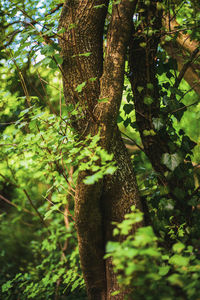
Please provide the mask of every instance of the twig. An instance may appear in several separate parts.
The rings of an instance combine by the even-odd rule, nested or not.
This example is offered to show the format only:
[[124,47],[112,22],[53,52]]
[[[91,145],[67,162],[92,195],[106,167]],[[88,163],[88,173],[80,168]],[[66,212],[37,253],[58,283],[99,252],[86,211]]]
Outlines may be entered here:
[[[64,215],[64,217],[66,217],[67,219],[68,215],[73,219],[74,222],[75,220],[71,213],[70,214],[68,210],[68,214],[67,216],[64,212],[63,214],[63,210],[62,212],[61,210],[57,208],[57,209],[60,213]],[[52,201],[45,197],[43,197],[43,198],[53,205],[54,207],[55,205]]]
[[25,194],[29,202],[33,208],[40,219],[42,224],[47,228],[48,228],[48,227],[42,216],[35,205],[34,204],[28,193],[24,188],[23,191]]
[[55,86],[51,84],[47,81],[45,80],[41,77],[39,76],[41,75],[38,76],[40,80],[52,87],[57,90],[60,91],[60,89]]
[[55,12],[61,8],[59,7],[61,7],[65,4],[63,3],[58,3],[60,4],[56,4],[58,5],[53,9],[49,11],[49,12],[45,14],[45,17],[49,15],[54,13]]
[[7,48],[13,41],[15,37],[18,33],[22,32],[22,30],[14,30],[13,32],[8,35],[10,36],[7,36],[8,40],[9,41],[5,44],[4,45],[5,48]]
[[62,118],[62,93],[61,84],[61,80],[60,82],[60,92],[59,90],[60,94],[59,92],[59,97],[60,111],[60,118]]
[[186,91],[183,95],[178,101],[180,102],[186,95],[192,91],[193,91],[194,87],[198,85],[198,83],[197,83],[193,85],[190,89]]
[[[19,145],[15,144],[0,144],[0,146],[13,146],[17,147]],[[0,124],[1,124],[1,123],[0,122]]]
[[[46,25],[42,25],[37,21],[35,20],[29,15],[28,14],[25,10],[22,9],[18,6],[16,6],[18,10],[22,12],[22,14],[31,20],[31,22],[26,22],[27,25],[29,25],[35,29],[44,39],[46,38],[50,40],[47,36],[43,36],[43,35],[43,33],[37,30],[34,25],[37,24],[41,27],[46,29],[49,30],[49,29]],[[63,37],[55,32],[52,31],[53,36],[57,36],[59,38],[64,39]]]
[[[13,203],[9,200],[3,196],[1,195],[0,194],[0,199],[12,206],[18,209],[21,208],[19,206],[14,203]],[[35,214],[27,209],[26,208],[22,208],[23,211],[35,216]]]
[[191,55],[190,59],[184,64],[180,72],[178,77],[177,78],[173,87],[174,88],[178,88],[178,87],[186,72],[192,62],[199,51],[199,47],[197,47],[193,52]]
[[[14,58],[10,49],[9,50],[11,58],[11,59],[13,62],[18,72],[20,79],[21,83],[26,99],[27,99],[27,103],[30,108],[31,105],[30,98],[26,84],[22,73],[16,62],[15,58]],[[4,47],[5,49],[5,46]]]
[[172,114],[176,112],[184,109],[199,103],[199,101],[197,101],[189,105],[184,105],[184,106],[177,109],[169,113]]
[[120,131],[120,132],[133,142],[140,150],[144,152],[144,149],[139,145],[134,141],[136,140],[134,140],[126,134],[124,132]]

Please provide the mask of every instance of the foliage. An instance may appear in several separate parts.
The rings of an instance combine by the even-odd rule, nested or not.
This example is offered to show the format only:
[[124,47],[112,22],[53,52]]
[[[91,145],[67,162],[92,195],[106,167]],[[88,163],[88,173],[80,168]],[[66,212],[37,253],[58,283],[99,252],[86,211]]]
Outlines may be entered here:
[[[74,290],[83,289],[83,280],[80,272],[76,237],[73,223],[66,229],[64,225],[63,218],[73,217],[73,204],[70,199],[73,195],[77,174],[81,170],[89,173],[85,180],[86,184],[92,184],[107,174],[112,174],[116,169],[112,154],[108,153],[98,145],[99,135],[92,137],[88,135],[83,144],[68,122],[68,114],[78,115],[78,110],[67,107],[65,114],[62,118],[50,113],[46,108],[38,106],[36,97],[31,99],[32,105],[26,109],[20,110],[20,106],[24,104],[24,97],[15,98],[15,110],[19,109],[16,122],[6,127],[2,134],[1,141],[3,148],[1,154],[1,166],[2,186],[8,182],[16,201],[11,203],[18,209],[19,213],[16,217],[14,211],[9,213],[7,219],[5,214],[2,218],[3,229],[1,238],[3,242],[2,259],[5,259],[6,248],[11,246],[12,230],[6,242],[4,235],[9,233],[7,229],[9,219],[13,217],[11,230],[18,221],[39,231],[35,235],[30,229],[26,234],[26,243],[31,242],[25,253],[28,258],[31,252],[34,258],[30,262],[22,259],[20,268],[21,272],[17,273],[15,277],[10,279],[10,275],[5,276],[3,282],[8,279],[2,286],[2,294],[8,293],[8,300],[17,295],[23,295],[24,299],[34,298],[43,299],[52,295],[69,291],[73,295]],[[20,227],[16,243],[24,243],[21,230]],[[31,221],[24,215],[24,211],[33,214]],[[10,101],[14,110],[13,99],[9,94],[5,101]],[[66,213],[70,216],[65,215],[65,209],[69,204],[72,208]],[[68,247],[66,253],[62,249],[67,241]],[[15,273],[15,261],[10,271]],[[8,264],[3,271],[7,273],[10,268]],[[41,223],[38,227],[38,216]],[[41,224],[46,227],[41,229]],[[11,251],[8,256],[13,256]],[[74,172],[70,174],[72,167]],[[29,235],[33,235],[32,239]]]
[[[137,229],[136,234],[131,234],[132,225],[142,221],[143,217],[141,212],[132,207],[132,212],[126,215],[124,221],[116,226],[114,230],[114,235],[120,235],[124,238],[122,243],[116,242],[109,242],[107,245],[107,251],[106,258],[112,257],[115,269],[118,275],[118,280],[121,288],[132,290],[132,298],[137,299],[197,299],[200,295],[199,281],[200,275],[200,263],[198,250],[192,246],[184,244],[180,239],[180,234],[173,232],[175,242],[167,249],[161,246],[164,241],[155,235],[152,226],[145,226]],[[172,231],[167,233],[171,235]]]
[[[78,290],[80,295],[84,287],[83,279],[81,275],[78,260],[78,251],[73,227],[69,228],[67,234],[65,228],[62,224],[62,219],[60,215],[53,220],[48,228],[48,234],[46,229],[42,229],[38,228],[38,232],[35,235],[34,239],[30,240],[30,245],[26,251],[26,257],[22,257],[22,264],[20,267],[20,273],[17,273],[14,278],[9,278],[13,271],[10,267],[9,264],[5,266],[1,272],[5,277],[3,281],[8,280],[2,284],[1,296],[5,299],[15,299],[20,296],[21,299],[46,299],[55,295],[62,297],[63,293],[71,295],[71,300]],[[4,255],[2,255],[2,260],[7,260],[6,253],[8,253],[7,249],[9,246],[10,241],[8,241],[5,245]],[[67,237],[68,247],[72,249],[67,253],[62,245],[66,243],[66,239]],[[23,238],[18,234],[18,243],[23,242]],[[31,252],[32,259],[28,260]],[[11,249],[9,255],[13,255]],[[5,220],[3,224],[8,225]],[[11,257],[10,264],[14,258]],[[19,254],[18,259],[23,254]],[[9,270],[11,274],[8,273]]]
[[[85,288],[80,266],[76,232],[74,224],[74,198],[78,172],[83,170],[86,174],[85,183],[91,185],[116,171],[116,165],[112,154],[100,147],[100,133],[94,136],[85,134],[84,142],[72,126],[71,119],[78,120],[84,117],[81,105],[67,105],[64,101],[61,84],[62,59],[57,38],[62,37],[63,29],[57,29],[60,10],[60,1],[45,1],[17,0],[0,3],[1,26],[0,69],[1,83],[0,122],[0,221],[1,225],[0,238],[0,263],[2,267],[0,273],[0,299],[65,299],[85,299]],[[158,135],[162,137],[169,136],[170,140],[162,157],[162,163],[166,169],[165,176],[169,182],[175,182],[178,177],[185,184],[171,191],[161,184],[159,174],[153,170],[151,164],[144,151],[135,114],[134,96],[129,81],[131,75],[126,61],[124,91],[118,121],[118,126],[127,145],[136,146],[136,150],[129,150],[136,173],[141,198],[146,205],[147,211],[144,216],[147,226],[139,227],[134,235],[131,230],[135,224],[142,222],[143,215],[133,207],[131,212],[120,225],[115,223],[114,236],[122,235],[122,242],[110,241],[107,246],[107,258],[112,257],[121,288],[130,290],[135,299],[196,299],[200,297],[199,281],[200,277],[199,260],[199,189],[200,173],[199,168],[200,158],[199,95],[192,91],[184,79],[176,87],[176,82],[179,74],[176,60],[170,57],[164,49],[161,42],[158,49],[156,70],[159,87],[161,106],[160,114],[152,120],[152,130],[143,130],[143,135],[150,138]],[[199,10],[194,0],[171,5],[170,13],[175,15],[181,27],[176,29],[190,35],[192,40],[200,41],[199,33],[196,29],[199,23]],[[105,27],[105,39],[110,20],[113,1],[111,1]],[[154,100],[151,96],[144,96],[144,103],[150,110]],[[88,86],[85,80],[76,87],[76,92],[81,93]],[[155,88],[148,82],[147,87],[139,86],[137,92],[142,93],[146,87],[149,92]],[[189,206],[193,216],[188,215],[190,227],[184,218]],[[177,38],[166,32],[165,39],[169,41]],[[138,11],[134,18],[135,27],[139,26]],[[91,52],[79,54],[90,58]],[[105,103],[109,100],[103,97],[99,102]],[[182,223],[177,222],[178,216],[182,216]],[[177,208],[175,199],[182,204]],[[184,201],[187,191],[187,207]],[[154,34],[148,31],[145,36]],[[166,4],[165,11],[170,8]],[[71,24],[72,29],[77,24]],[[96,9],[102,8],[97,5]]]

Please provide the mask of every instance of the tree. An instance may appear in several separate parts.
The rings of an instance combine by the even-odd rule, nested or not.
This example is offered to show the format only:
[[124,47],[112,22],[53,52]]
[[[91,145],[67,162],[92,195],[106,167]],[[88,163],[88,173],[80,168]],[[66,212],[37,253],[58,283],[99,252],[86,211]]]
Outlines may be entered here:
[[[62,139],[58,137],[63,128],[56,123],[51,126],[49,117],[46,128],[34,123],[40,113],[30,118],[30,126],[25,122],[25,131],[28,135],[35,125],[45,145],[46,155],[52,157],[48,162],[50,171],[57,173],[53,179],[62,177],[68,185],[68,194],[72,189],[70,182],[70,171],[66,176],[63,161],[69,161],[66,165],[73,164],[73,155],[68,159],[66,152],[77,146],[88,154],[80,155],[73,167],[79,171],[75,189],[75,218],[81,265],[89,299],[124,299],[131,289],[131,285],[122,290],[118,282],[111,254],[105,260],[106,246],[109,241],[123,244],[126,238],[119,235],[113,235],[114,224],[121,223],[134,205],[144,214],[144,221],[140,217],[138,222],[133,222],[129,233],[132,237],[141,226],[151,225],[158,236],[167,228],[178,230],[184,226],[192,230],[183,238],[184,242],[198,248],[198,233],[199,215],[198,208],[199,186],[195,185],[194,168],[192,161],[192,150],[196,145],[175,122],[180,122],[187,108],[198,104],[198,100],[191,103],[182,102],[187,94],[180,85],[184,78],[195,92],[199,95],[199,33],[196,29],[198,22],[196,15],[199,9],[198,1],[191,1],[187,3],[163,1],[138,1],[122,0],[118,1],[100,0],[93,1],[83,0],[66,0],[63,5],[51,6],[46,18],[62,7],[57,34],[43,22],[43,15],[38,19],[34,17],[34,13],[42,14],[39,9],[27,11],[25,1],[16,9],[22,13],[22,21],[26,34],[37,41],[36,51],[46,56],[46,66],[59,69],[62,75],[66,114],[68,118],[63,118],[60,110],[58,114],[65,127]],[[28,92],[35,96],[34,91],[23,78],[32,74],[27,71],[36,45],[24,37],[22,46],[27,42],[28,63],[23,74],[18,66],[22,59],[20,50],[8,49],[22,29],[15,27],[18,21],[9,24],[4,17],[2,21],[2,32],[6,37],[6,29],[10,28],[3,49],[3,58],[13,53],[12,59],[19,75],[22,85],[20,93],[24,93],[27,103],[23,115],[32,111],[32,100]],[[146,194],[139,190],[132,158],[125,145],[124,136],[130,137],[133,129],[139,133],[137,144],[154,169],[154,186],[143,185],[150,193]],[[55,150],[49,141],[45,143],[45,131],[48,138],[54,133],[60,155],[55,155]],[[166,233],[161,243],[165,249],[170,248],[173,241],[172,234]],[[73,134],[72,142],[68,148],[62,142],[66,136],[67,125]],[[169,202],[170,209],[163,212],[158,203]],[[47,226],[36,206],[32,207],[45,226]],[[160,217],[164,221],[162,230],[156,223]],[[23,191],[27,199],[32,203],[28,191],[24,187]],[[46,174],[42,177],[48,186],[51,181]],[[120,129],[122,123],[126,129],[125,135],[121,134]],[[190,19],[184,21],[185,8]],[[39,97],[43,93],[41,84]],[[135,119],[130,115],[135,111]],[[36,152],[40,154],[40,145]],[[50,111],[55,109],[50,104]],[[55,124],[57,131],[53,130]],[[151,229],[149,235],[153,236]],[[120,293],[115,295],[120,288]]]
[[[60,21],[60,27],[66,30],[60,42],[62,48],[63,64],[63,74],[64,90],[66,102],[75,105],[79,103],[82,107],[83,111],[78,120],[71,120],[82,138],[89,134],[96,135],[100,129],[101,146],[109,152],[114,154],[114,159],[117,164],[117,171],[111,176],[107,176],[93,185],[84,185],[83,180],[87,173],[82,171],[79,175],[76,191],[75,204],[76,223],[78,235],[81,264],[88,290],[89,299],[107,299],[117,287],[116,279],[113,278],[112,264],[110,260],[104,261],[105,243],[112,238],[113,221],[120,222],[133,204],[142,209],[138,194],[136,180],[126,148],[122,141],[117,125],[117,118],[121,101],[123,89],[125,57],[127,47],[131,34],[132,19],[136,3],[128,1],[123,1],[118,5],[114,6],[109,29],[107,33],[107,45],[105,57],[103,64],[103,37],[108,1],[97,1],[91,5],[86,1],[77,1],[73,2],[67,1],[63,8]],[[76,92],[82,83],[86,83],[80,92]],[[69,30],[70,24],[74,24],[73,28]]]
[[[172,175],[168,180],[165,174],[169,169],[174,170],[181,162],[184,166],[183,158],[178,157],[178,147],[167,132],[155,132],[155,121],[161,117],[160,98],[160,89],[157,78],[156,61],[161,34],[163,9],[162,4],[152,1],[141,2],[124,0],[113,4],[110,20],[106,35],[105,57],[103,57],[103,48],[104,30],[108,1],[97,1],[93,4],[86,1],[66,1],[63,8],[60,21],[60,28],[64,28],[65,32],[60,40],[60,44],[62,49],[63,65],[62,71],[66,103],[79,104],[83,110],[78,120],[71,120],[82,138],[89,133],[95,135],[100,130],[101,146],[109,152],[114,154],[114,158],[117,163],[117,171],[111,176],[106,176],[96,184],[89,186],[84,184],[83,180],[87,173],[83,172],[79,173],[78,185],[76,191],[75,208],[81,263],[90,299],[109,299],[111,294],[117,287],[113,274],[111,261],[107,260],[104,267],[103,256],[106,242],[112,238],[112,221],[120,222],[128,211],[133,203],[143,211],[141,201],[138,196],[136,181],[130,159],[120,136],[117,126],[117,121],[123,90],[124,72],[127,50],[129,49],[130,80],[132,84],[136,114],[136,119],[145,152],[160,177],[162,184],[169,187],[169,192],[176,201],[177,209],[183,206],[177,191],[183,185],[183,180]],[[139,8],[139,19],[140,25],[133,27],[133,19],[137,3]],[[185,74],[182,67],[182,71],[173,87],[178,88],[179,82]],[[199,52],[198,46],[192,56],[188,67]],[[166,160],[174,159],[175,166],[170,166]],[[182,198],[188,198],[188,185]],[[188,206],[185,202],[184,210],[188,211]],[[175,95],[173,91],[171,97],[176,101]],[[115,299],[123,299],[123,295],[119,296]],[[182,216],[186,218],[186,212]]]

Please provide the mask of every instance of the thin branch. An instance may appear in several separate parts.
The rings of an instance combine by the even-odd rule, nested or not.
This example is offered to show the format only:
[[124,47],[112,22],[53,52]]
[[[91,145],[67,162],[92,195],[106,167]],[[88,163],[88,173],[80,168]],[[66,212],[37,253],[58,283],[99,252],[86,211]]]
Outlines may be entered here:
[[60,112],[60,118],[62,118],[62,93],[61,84],[61,80],[60,83],[60,87],[59,98]]
[[63,3],[58,3],[60,4],[56,4],[58,5],[53,9],[49,11],[49,12],[45,14],[45,17],[52,14],[58,10],[61,8],[59,7],[61,7],[65,4]]
[[[45,25],[41,25],[38,21],[34,20],[26,11],[17,6],[16,6],[19,10],[19,11],[23,12],[21,13],[32,21],[30,22],[26,22],[26,24],[31,26],[32,27],[37,31],[39,35],[41,35],[44,39],[45,40],[51,41],[50,38],[40,31],[38,31],[34,25],[37,24],[43,28],[47,29],[47,30],[51,29],[49,28]],[[58,38],[63,39],[63,37],[55,32],[52,31],[53,36],[57,36]]]
[[[11,50],[9,49],[10,54],[11,58],[11,59],[13,62],[18,72],[20,79],[23,90],[27,101],[28,106],[30,107],[31,105],[30,98],[26,84],[22,73],[19,67],[18,66],[16,61],[12,54]],[[4,47],[5,49],[5,46]]]
[[[67,219],[68,215],[73,219],[74,223],[75,221],[75,220],[72,214],[71,213],[70,214],[68,210],[68,214],[67,216],[64,212],[63,214],[63,210],[62,212],[61,210],[57,208],[57,209],[60,213],[64,215],[64,217],[66,217]],[[56,205],[52,202],[52,201],[45,197],[43,198],[46,200],[54,206]]]
[[[21,209],[21,207],[20,207],[14,203],[13,203],[9,200],[3,196],[1,195],[0,194],[0,199],[12,206],[18,209],[18,210]],[[35,216],[35,214],[27,209],[26,208],[22,208],[22,210],[27,213],[31,214],[31,215]]]
[[[47,81],[43,79],[40,75],[38,75],[39,79],[50,86],[59,91],[61,90],[55,86],[51,84]],[[40,77],[39,78],[39,76],[40,76]]]
[[22,30],[15,30],[6,37],[8,38],[9,36],[9,38],[8,42],[3,46],[6,48],[12,43],[15,37],[18,33],[22,32]]
[[185,74],[187,70],[190,66],[190,65],[194,59],[196,55],[197,55],[199,51],[199,47],[197,47],[192,53],[190,58],[183,66],[180,72],[178,77],[177,78],[173,87],[175,88],[179,88],[178,87]]
[[17,121],[14,121],[10,122],[6,122],[0,123],[0,125],[9,125],[17,123],[15,122]]
[[7,184],[9,182],[11,185],[16,187],[19,188],[19,186],[15,183],[14,183],[8,178],[2,174],[0,172],[0,175],[5,181]]
[[23,191],[25,194],[29,202],[33,208],[40,219],[42,224],[47,228],[48,228],[48,227],[42,216],[35,205],[34,204],[28,193],[24,188]]
[[[19,145],[15,144],[0,144],[0,146],[13,146],[17,147]],[[0,124],[2,124],[1,122]],[[14,121],[14,123],[15,123],[15,122]]]
[[10,26],[12,26],[12,25],[21,23],[21,21],[14,21],[16,22],[9,23],[5,25],[1,25],[2,29],[6,29]]
[[176,113],[174,112],[180,111],[191,106],[195,105],[199,103],[199,101],[197,101],[189,105],[184,105],[184,106],[177,109],[169,113],[171,114]]
[[135,142],[135,140],[130,137],[126,134],[124,132],[120,131],[120,132],[133,142],[143,153],[144,151],[144,149],[139,145]]

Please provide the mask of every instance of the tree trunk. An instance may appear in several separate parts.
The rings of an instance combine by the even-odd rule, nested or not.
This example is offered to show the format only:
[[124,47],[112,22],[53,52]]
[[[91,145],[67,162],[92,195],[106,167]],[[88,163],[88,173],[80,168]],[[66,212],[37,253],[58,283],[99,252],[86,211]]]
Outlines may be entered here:
[[[119,289],[113,270],[112,261],[103,259],[105,252],[105,246],[108,240],[112,240],[113,221],[120,222],[133,204],[142,209],[139,198],[137,186],[132,164],[117,127],[117,118],[121,101],[123,89],[125,57],[129,38],[130,38],[133,15],[137,1],[122,0],[119,5],[113,5],[112,15],[107,34],[107,41],[105,57],[103,61],[103,40],[104,26],[108,4],[108,0],[91,1],[87,0],[65,1],[60,20],[60,27],[66,29],[60,41],[63,59],[62,69],[64,92],[66,103],[82,106],[78,118],[71,117],[72,124],[82,139],[88,134],[96,135],[100,130],[101,139],[100,145],[110,153],[113,153],[118,168],[114,175],[107,176],[93,185],[86,185],[82,182],[88,172],[79,172],[75,201],[75,214],[78,237],[81,265],[88,293],[88,298],[96,300],[101,299],[124,299],[124,293],[112,297],[111,293]],[[83,82],[87,83],[79,94],[76,90],[77,86]],[[107,103],[97,101],[106,97]],[[88,57],[79,54],[90,53]]]
[[[165,140],[171,140],[167,133],[163,134],[155,134],[153,122],[153,118],[159,118],[160,114],[160,99],[156,68],[156,62],[157,48],[160,41],[159,32],[162,23],[162,13],[157,11],[155,3],[149,6],[140,3],[142,12],[141,15],[141,24],[137,29],[132,36],[129,47],[129,54],[130,80],[134,97],[134,101],[136,114],[136,120],[139,131],[146,155],[150,160],[154,169],[158,172],[160,180],[163,185],[168,184],[164,174],[167,170],[166,166],[161,163],[162,154],[165,153],[170,152],[168,145]],[[147,28],[148,28],[157,33],[150,35],[142,33]],[[144,101],[149,99],[150,103]],[[151,21],[154,16],[154,22]]]
[[[164,117],[164,116],[161,110],[161,99],[159,86],[157,78],[156,64],[157,48],[160,41],[161,33],[160,31],[162,23],[162,12],[156,10],[156,2],[152,2],[152,4],[148,6],[141,2],[141,11],[140,18],[141,22],[131,39],[129,49],[129,54],[130,80],[134,97],[134,101],[136,114],[136,120],[142,143],[144,147],[144,151],[149,159],[155,171],[157,172],[160,183],[165,186],[168,196],[175,201],[175,207],[177,215],[177,224],[181,224],[185,221],[189,223],[191,216],[191,205],[187,204],[190,198],[188,186],[186,184],[186,175],[183,178],[172,171],[168,177],[170,171],[163,162],[162,158],[164,154],[173,154],[180,150],[180,146],[171,137],[167,130],[167,126],[164,125],[161,131],[155,130],[154,123],[154,119],[158,119]],[[183,158],[180,164],[183,173],[187,175],[188,179],[190,177],[191,167],[186,165]],[[153,34],[144,33],[147,28],[152,30]],[[171,93],[171,101],[174,101],[176,96]],[[164,119],[164,124],[168,123],[170,119]],[[178,88],[179,81],[178,84],[175,83],[174,87]],[[181,189],[184,193],[180,193]]]

